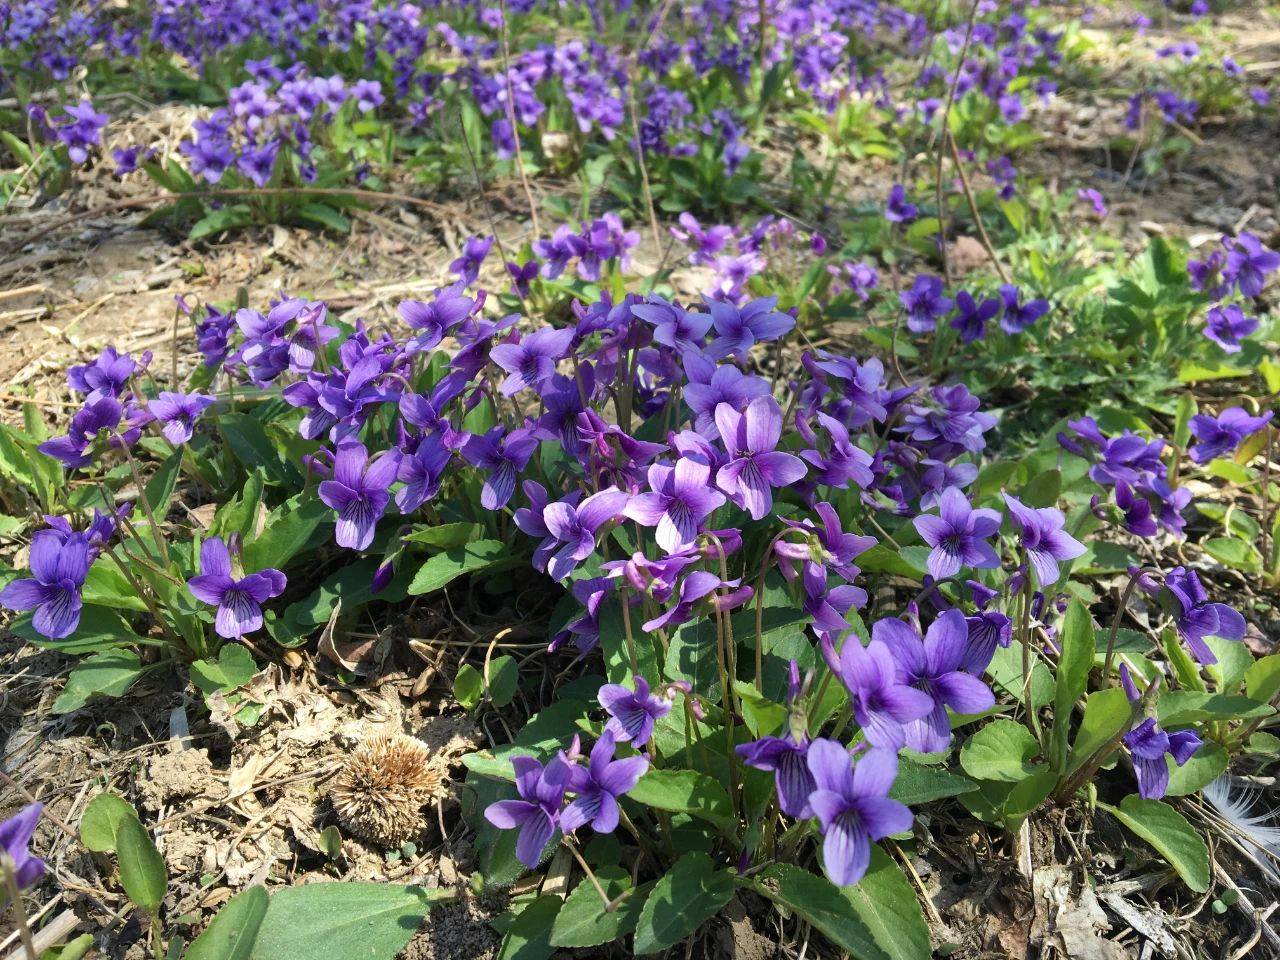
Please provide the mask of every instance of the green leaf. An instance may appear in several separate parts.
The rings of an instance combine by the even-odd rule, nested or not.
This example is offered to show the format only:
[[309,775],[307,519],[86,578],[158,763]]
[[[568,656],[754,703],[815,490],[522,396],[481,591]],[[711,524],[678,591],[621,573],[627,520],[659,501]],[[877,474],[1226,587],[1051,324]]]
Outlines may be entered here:
[[82,708],[92,696],[118,697],[124,694],[143,673],[144,668],[137,654],[129,650],[111,650],[90,657],[72,670],[63,689],[52,706],[53,714],[64,714]]
[[1055,769],[1061,769],[1066,760],[1070,721],[1076,701],[1087,689],[1089,673],[1094,663],[1095,651],[1095,630],[1088,610],[1080,600],[1074,598],[1070,601],[1064,620],[1061,632],[1062,653],[1057,671],[1055,697],[1054,722],[1052,733],[1052,760]]
[[847,888],[838,888],[827,879],[790,864],[774,864],[762,873],[758,887],[760,893],[803,917],[827,937],[858,960],[928,960],[931,954],[929,933],[914,889],[892,860],[877,847],[872,846],[870,867],[859,883]]
[[1165,759],[1170,769],[1170,777],[1166,792],[1167,796],[1184,796],[1201,790],[1225,771],[1228,764],[1228,754],[1220,744],[1206,741],[1186,763],[1179,767],[1168,754]]
[[145,498],[159,522],[167,513],[181,469],[182,451],[178,450],[165,459],[145,485]]
[[[301,486],[301,477],[297,469],[283,457],[260,420],[246,413],[224,412],[217,419],[218,426],[232,453],[250,473],[260,468],[271,483],[296,489]],[[314,498],[309,502],[320,502]]]
[[455,698],[464,709],[471,710],[480,703],[484,688],[483,676],[475,667],[468,663],[464,663],[460,666],[453,685],[453,691]]
[[1071,749],[1066,770],[1068,775],[1075,772],[1097,752],[1124,730],[1131,722],[1133,709],[1122,687],[1112,687],[1092,693],[1087,699],[1083,717]]
[[165,896],[167,882],[167,872],[165,862],[148,833],[137,817],[123,817],[119,822],[116,838],[116,851],[121,883],[130,901],[154,916]]
[[977,779],[1018,783],[1035,772],[1038,766],[1031,761],[1039,752],[1039,746],[1034,737],[1023,724],[1007,719],[996,719],[982,727],[969,739],[960,752],[960,763],[965,772]]
[[[565,948],[586,948],[619,941],[634,931],[649,887],[645,886],[620,904],[613,912],[605,912],[599,893],[589,880],[583,879],[571,893],[560,909],[553,925],[550,940],[553,946]],[[611,902],[632,888],[631,876],[620,867],[608,866],[596,870],[596,877]]]
[[204,930],[190,945],[183,960],[249,960],[259,929],[268,910],[269,899],[264,887],[255,885],[247,888],[227,902]]
[[299,207],[296,212],[299,217],[339,233],[350,233],[351,223],[348,217],[333,207],[323,203],[309,203]]
[[59,639],[50,639],[34,630],[30,614],[24,615],[9,625],[10,631],[33,645],[73,655],[101,652],[136,643],[142,640],[124,618],[114,610],[102,606],[85,604],[81,610],[80,622],[76,630],[70,637]]
[[241,645],[234,643],[225,643],[220,650],[217,659],[199,660],[192,663],[190,673],[193,683],[206,694],[221,692],[229,692],[248,683],[256,673],[257,669],[251,654]]
[[264,473],[259,468],[250,474],[241,493],[218,508],[209,532],[210,536],[218,536],[225,539],[234,533],[240,534],[243,540],[250,539],[254,529],[254,522],[259,507],[263,501]]
[[1062,485],[1062,474],[1057,468],[1041,472],[1022,487],[1019,498],[1029,506],[1040,508],[1054,507],[1061,493]]
[[1185,450],[1191,437],[1189,425],[1191,419],[1197,414],[1198,406],[1193,393],[1189,391],[1180,394],[1176,408],[1172,442],[1179,448]]
[[352,960],[357,957],[372,960],[393,960],[413,936],[439,895],[439,891],[412,886],[367,882],[339,883],[322,882],[282,888],[273,895],[250,956],[255,960],[284,960],[290,958],[313,960]]
[[85,847],[94,852],[104,853],[113,852],[116,848],[118,834],[121,822],[127,818],[137,819],[136,811],[126,800],[112,793],[103,793],[94,797],[86,807],[80,821],[80,838]]
[[657,809],[690,814],[712,822],[727,832],[732,832],[736,825],[729,796],[720,782],[708,775],[695,770],[666,768],[662,769],[651,768],[628,794],[630,799]]
[[464,522],[456,522],[427,527],[418,526],[402,538],[407,541],[440,548],[462,547],[478,538],[482,532],[479,524]]
[[1250,699],[1265,703],[1269,703],[1280,689],[1280,654],[1272,654],[1258,660],[1246,670],[1244,679],[1246,691]]
[[246,571],[256,571],[268,568],[283,569],[308,543],[320,524],[334,516],[329,507],[317,498],[302,499],[296,496],[268,514],[261,534],[243,548],[243,561]]
[[732,876],[728,871],[715,868],[709,856],[699,851],[684,855],[655,885],[645,901],[638,920],[634,940],[634,953],[641,955],[657,953],[682,941],[692,934],[721,909],[733,895],[734,885]]
[[488,695],[494,706],[498,708],[506,706],[513,700],[518,688],[519,676],[517,661],[511,656],[505,655],[492,660],[489,665]]
[[554,894],[544,894],[531,902],[515,917],[506,931],[498,955],[498,960],[548,960],[555,951],[550,941],[553,924],[562,905],[560,897]]
[[899,770],[889,793],[889,797],[909,806],[914,806],[968,793],[977,789],[977,785],[967,778],[944,769],[921,764],[904,757],[899,759]]
[[511,551],[503,542],[495,540],[479,540],[460,547],[452,547],[430,558],[421,566],[409,587],[409,593],[415,595],[429,593],[442,588],[458,577],[487,567],[506,557],[510,557]]
[[192,226],[188,233],[188,239],[193,241],[246,226],[252,221],[248,205],[238,204],[220,208],[210,212]]
[[[1021,667],[1021,648],[1016,642],[1007,647],[997,647],[987,672],[995,689],[1002,690],[1019,702],[1023,700],[1024,684]],[[1038,709],[1051,701],[1054,694],[1054,683],[1052,675],[1043,662],[1035,658],[1032,665],[1029,699],[1032,708]]]
[[1269,705],[1241,696],[1203,693],[1191,691],[1172,691],[1162,695],[1157,704],[1157,718],[1162,726],[1169,728],[1207,721],[1222,721],[1243,720],[1268,716],[1275,712]]
[[666,656],[664,674],[669,680],[683,680],[691,684],[692,688],[712,702],[718,702],[721,698],[721,685],[718,671],[716,625],[714,616],[696,618],[681,625],[671,633]]
[[1210,877],[1208,851],[1203,840],[1185,818],[1172,807],[1159,801],[1142,799],[1136,795],[1129,795],[1123,799],[1118,808],[1099,802],[1100,807],[1109,811],[1129,829],[1154,847],[1168,864],[1172,866],[1193,891],[1204,894],[1208,889]]
[[1251,544],[1232,537],[1219,537],[1204,541],[1202,547],[1211,556],[1228,567],[1248,573],[1258,573],[1262,571],[1263,559],[1260,552]]
[[132,610],[145,613],[148,609],[145,602],[112,560],[104,557],[91,566],[83,586],[82,597],[85,604],[96,604],[109,608]]

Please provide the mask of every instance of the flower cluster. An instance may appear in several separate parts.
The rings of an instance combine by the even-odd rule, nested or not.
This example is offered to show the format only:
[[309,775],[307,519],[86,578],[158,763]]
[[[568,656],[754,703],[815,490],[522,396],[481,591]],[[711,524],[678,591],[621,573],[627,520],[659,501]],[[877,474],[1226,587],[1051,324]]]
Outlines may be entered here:
[[[1187,265],[1193,289],[1204,292],[1212,301],[1206,317],[1205,336],[1216,343],[1227,353],[1238,353],[1241,349],[1242,341],[1258,329],[1259,320],[1244,313],[1250,303],[1260,295],[1269,275],[1280,269],[1280,254],[1265,247],[1255,235],[1245,232],[1236,237],[1223,236],[1219,247],[1215,248],[1202,260],[1192,260]],[[1237,295],[1244,303],[1228,302]]]

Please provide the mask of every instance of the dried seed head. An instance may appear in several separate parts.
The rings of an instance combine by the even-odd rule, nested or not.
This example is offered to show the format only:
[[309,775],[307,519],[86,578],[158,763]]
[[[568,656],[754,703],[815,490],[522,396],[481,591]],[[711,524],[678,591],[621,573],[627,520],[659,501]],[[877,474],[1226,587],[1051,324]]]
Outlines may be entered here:
[[357,746],[336,778],[330,792],[331,801],[342,825],[356,835],[385,847],[395,847],[415,837],[422,828],[421,807],[442,792],[443,782],[442,769],[423,742],[409,736],[394,734],[370,736]]

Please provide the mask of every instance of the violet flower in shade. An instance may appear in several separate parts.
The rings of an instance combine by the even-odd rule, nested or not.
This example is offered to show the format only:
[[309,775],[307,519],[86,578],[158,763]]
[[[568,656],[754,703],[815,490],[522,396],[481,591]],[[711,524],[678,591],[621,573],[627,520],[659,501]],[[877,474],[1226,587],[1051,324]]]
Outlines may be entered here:
[[1233,452],[1245,438],[1264,428],[1273,418],[1274,412],[1269,410],[1261,416],[1250,416],[1242,407],[1232,407],[1222,411],[1217,417],[1205,414],[1199,414],[1191,418],[1189,425],[1191,433],[1199,442],[1191,445],[1188,452],[1192,460],[1198,464],[1204,464]]
[[883,642],[874,638],[864,647],[856,635],[851,635],[845,640],[842,650],[837,654],[830,634],[823,634],[820,645],[825,661],[850,693],[856,719],[869,743],[874,747],[884,747],[896,751],[906,744],[906,725],[927,715],[935,708],[932,697],[899,681],[897,663],[889,647]]
[[1241,341],[1256,331],[1260,325],[1256,317],[1247,316],[1238,304],[1217,305],[1210,308],[1207,314],[1204,335],[1216,343],[1227,353],[1238,353],[1241,349]]
[[516,787],[521,799],[496,801],[485,809],[485,818],[498,829],[519,829],[515,852],[518,860],[531,870],[538,865],[542,852],[555,833],[558,826],[565,791],[569,783],[570,765],[558,755],[544,765],[530,756],[512,757]]
[[73,415],[66,435],[50,439],[39,444],[37,448],[40,452],[60,461],[65,469],[72,470],[86,466],[94,460],[88,449],[102,430],[114,431],[118,428],[123,411],[121,404],[115,397],[108,394],[86,402],[84,406]]
[[148,403],[148,409],[157,422],[163,424],[161,431],[168,441],[176,447],[189,441],[193,434],[194,423],[215,400],[212,396],[198,393],[186,394],[164,391]]
[[741,414],[725,402],[716,407],[715,420],[728,455],[728,461],[717,471],[716,484],[735,503],[747,511],[755,521],[769,514],[772,507],[772,488],[789,486],[805,476],[807,469],[803,461],[794,455],[775,450],[782,434],[782,410],[771,396],[754,398]]
[[886,206],[884,217],[889,223],[909,223],[918,216],[918,207],[914,204],[905,201],[905,188],[900,184],[894,184],[891,189]]
[[711,315],[689,311],[654,296],[651,303],[637,303],[632,308],[632,313],[654,327],[653,338],[655,342],[682,352],[702,349],[704,339],[712,324]]
[[[40,802],[34,802],[25,806],[16,814],[0,823],[0,849],[10,862],[16,884],[19,890],[30,888],[42,877],[46,869],[45,861],[31,853],[30,846],[43,806]],[[8,890],[0,894],[0,910],[7,904]]]
[[760,770],[775,773],[775,786],[781,812],[796,819],[805,819],[813,815],[808,799],[816,787],[807,759],[810,742],[806,735],[796,737],[788,735],[783,737],[766,736],[752,742],[736,745],[735,751],[744,764]]
[[729,303],[717,300],[707,301],[717,336],[707,349],[707,355],[717,360],[732,355],[743,361],[753,345],[778,339],[795,327],[795,318],[776,309],[778,297],[772,296],[750,301],[740,309]]
[[202,542],[200,554],[201,573],[187,581],[191,593],[197,600],[216,607],[215,630],[219,636],[229,639],[236,639],[263,628],[262,603],[283,593],[287,583],[285,574],[273,567],[250,573],[239,579],[234,578],[230,553],[222,538],[212,537]]
[[955,307],[956,315],[949,321],[949,325],[959,332],[961,342],[965,344],[985,338],[987,324],[1001,311],[1001,301],[994,298],[985,298],[980,302],[965,290],[957,293]]
[[1001,328],[1007,333],[1012,335],[1022,333],[1050,310],[1048,301],[1040,298],[1034,299],[1024,304],[1020,304],[1020,293],[1015,285],[1002,285],[999,290],[1004,309],[1000,321]]
[[901,292],[899,296],[900,301],[907,311],[907,328],[916,333],[927,333],[935,328],[937,320],[951,310],[953,301],[943,295],[943,284],[940,278],[930,275],[919,275],[914,280],[910,288]]
[[433,499],[438,491],[444,472],[452,453],[438,434],[432,434],[422,439],[412,454],[404,456],[399,462],[397,477],[405,484],[395,495],[397,506],[402,514],[410,514],[427,501]]
[[923,640],[915,628],[900,619],[886,618],[877,621],[872,628],[872,637],[888,646],[897,664],[897,679],[929,696],[933,700],[930,714],[905,724],[906,746],[916,751],[930,753],[945,750],[951,742],[951,729],[946,707],[960,714],[977,714],[991,708],[995,701],[991,690],[983,681],[965,671],[963,665],[970,646],[968,626],[960,610],[953,608],[941,613],[929,627]]
[[939,581],[955,575],[963,565],[979,569],[994,569],[1000,565],[999,557],[987,540],[999,530],[1002,518],[997,511],[990,509],[973,509],[965,495],[956,487],[949,487],[939,496],[939,516],[928,514],[917,516],[913,522],[920,535],[932,549],[927,560],[928,573]]
[[1250,233],[1242,233],[1228,245],[1223,276],[1230,282],[1234,282],[1242,296],[1256,298],[1261,294],[1267,275],[1280,269],[1280,254],[1265,247],[1257,237]]
[[686,353],[684,358],[688,381],[684,388],[684,397],[694,414],[694,428],[708,438],[715,438],[715,412],[720,403],[727,403],[736,409],[743,409],[754,397],[770,396],[769,384],[759,377],[744,373],[732,364],[716,365],[698,354]]
[[[1203,744],[1203,740],[1191,729],[1170,734],[1163,730],[1152,717],[1147,717],[1123,737],[1124,744],[1129,748],[1140,795],[1144,799],[1161,799],[1166,793],[1170,776],[1166,755],[1171,756],[1178,767],[1187,763]],[[1134,683],[1126,664],[1121,664],[1120,671],[1122,685],[1130,702],[1136,704],[1141,701],[1141,695]]]
[[541,514],[549,536],[562,546],[548,559],[546,571],[554,580],[563,581],[595,550],[597,532],[602,526],[618,517],[629,501],[630,495],[613,487],[591,495],[576,505],[565,502],[548,503]]
[[[799,456],[814,468],[808,475],[810,483],[826,485],[838,489],[847,488],[851,482],[864,490],[874,486],[874,476],[871,470],[872,456],[854,444],[844,424],[837,419],[819,411],[817,415],[818,424],[829,437],[829,447],[825,453],[820,449],[803,449]],[[797,428],[804,439],[811,443],[817,444],[818,436],[801,416],[797,421]]]
[[512,396],[527,388],[540,386],[556,374],[556,363],[567,355],[575,335],[574,328],[557,329],[550,327],[543,327],[518,341],[498,344],[491,349],[490,356],[494,362],[508,373],[500,385],[500,392],[506,396]]
[[654,464],[649,467],[647,475],[650,491],[634,495],[624,510],[626,516],[643,526],[656,527],[655,538],[659,546],[669,553],[674,553],[696,540],[703,521],[725,502],[725,496],[712,486],[711,466],[683,457],[672,466]]
[[864,606],[869,598],[864,589],[852,584],[840,584],[834,587],[828,586],[828,574],[825,565],[808,560],[803,566],[802,581],[805,596],[802,606],[803,612],[812,619],[814,628],[821,636],[842,634],[849,626],[845,616],[850,609]]
[[450,263],[449,267],[450,271],[461,278],[464,283],[469,284],[474,283],[478,277],[480,268],[487,257],[494,243],[493,236],[484,238],[473,236],[467,239],[459,257]]
[[604,729],[611,733],[616,741],[631,742],[634,747],[641,747],[650,739],[657,721],[668,714],[672,708],[671,702],[665,698],[652,694],[645,678],[636,674],[634,678],[634,691],[619,684],[606,684],[601,686],[597,697],[601,705],[610,716]]
[[1006,492],[1004,497],[1012,518],[1019,531],[1020,541],[1027,554],[1041,587],[1048,588],[1055,584],[1060,577],[1059,563],[1081,556],[1087,548],[1064,530],[1065,518],[1057,508],[1030,508]]
[[333,477],[319,484],[318,492],[320,499],[338,513],[335,531],[336,542],[341,546],[359,550],[367,548],[373,539],[377,522],[384,512],[390,498],[389,489],[397,477],[402,456],[398,449],[392,449],[371,461],[363,444],[351,441],[339,445],[334,462]]
[[974,676],[981,676],[990,664],[997,646],[1007,649],[1012,643],[1012,621],[1008,616],[996,610],[979,610],[978,612],[965,618],[968,638],[968,644],[959,669]]
[[[859,574],[859,569],[853,562],[855,558],[875,546],[878,539],[843,531],[838,513],[830,503],[820,501],[814,508],[823,524],[819,530],[810,519],[795,521],[788,518],[781,518],[788,527],[808,533],[808,542],[798,543],[787,540],[778,541],[774,551],[784,560],[812,562],[832,569],[846,581],[853,581]],[[784,565],[783,572],[787,575],[789,565]]]
[[[879,276],[875,269],[865,262],[844,261],[840,266],[832,264],[827,267],[828,273],[837,281],[844,281],[850,293],[857,296],[862,303],[868,302],[870,291],[878,286]],[[833,283],[833,290],[838,291],[838,283]]]
[[34,535],[29,552],[29,563],[32,577],[11,581],[0,593],[0,605],[15,611],[34,610],[32,626],[40,634],[51,639],[60,639],[71,635],[78,628],[82,606],[81,591],[91,563],[89,543],[83,534],[75,533],[67,537],[57,530],[41,530]]
[[555,231],[552,237],[535,241],[532,246],[534,254],[544,262],[541,268],[542,276],[547,279],[556,279],[563,273],[569,261],[585,252],[587,248],[587,243],[568,226],[562,224]]
[[150,353],[145,354],[141,364],[128,354],[120,354],[113,346],[107,346],[98,358],[88,364],[74,366],[68,369],[67,380],[71,389],[86,396],[88,403],[105,396],[119,397],[133,374],[144,367],[150,358]]
[[646,757],[636,756],[615,760],[616,739],[612,732],[606,729],[593,747],[586,767],[570,764],[568,778],[568,789],[576,795],[560,815],[560,827],[567,834],[588,823],[596,833],[606,834],[614,831],[619,823],[619,809],[617,798],[631,790],[648,770],[649,762]]
[[808,801],[819,821],[823,838],[823,865],[828,878],[839,887],[858,883],[870,865],[871,842],[912,829],[913,817],[908,807],[887,797],[898,772],[898,760],[893,751],[874,748],[865,752],[853,767],[847,750],[835,741],[819,737],[809,747],[806,758],[816,786]]
[[[718,575],[704,571],[694,571],[683,578],[680,583],[676,603],[654,618],[642,624],[642,629],[649,632],[665,628],[673,628],[692,619],[696,604],[723,586],[736,591],[740,586],[740,580],[736,579],[722,582]],[[725,604],[720,605],[720,610],[731,604],[736,606],[734,594],[730,594]]]
[[514,492],[517,474],[526,467],[539,442],[531,428],[521,427],[504,434],[504,428],[498,425],[485,434],[472,436],[461,449],[462,456],[471,464],[488,472],[481,490],[481,505],[487,510],[497,510],[505,506]]
[[1163,584],[1177,603],[1178,611],[1175,616],[1175,626],[1179,636],[1200,664],[1211,665],[1217,663],[1217,657],[1205,642],[1205,638],[1213,636],[1235,641],[1243,640],[1246,624],[1242,615],[1226,604],[1209,602],[1208,596],[1195,571],[1179,566],[1170,571]]
[[906,406],[902,425],[896,429],[907,434],[918,444],[948,444],[976,453],[984,449],[986,444],[984,434],[998,423],[995,417],[980,410],[981,401],[969,392],[965,384],[959,383],[950,387],[936,386],[929,393],[936,406],[928,407],[918,404]]

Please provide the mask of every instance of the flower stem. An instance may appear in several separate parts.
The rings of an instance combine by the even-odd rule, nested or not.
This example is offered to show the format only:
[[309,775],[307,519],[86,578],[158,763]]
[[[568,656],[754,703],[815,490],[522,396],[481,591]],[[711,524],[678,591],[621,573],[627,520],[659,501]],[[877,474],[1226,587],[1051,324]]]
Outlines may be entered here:
[[37,960],[34,943],[23,904],[13,862],[7,853],[0,851],[0,869],[3,873],[5,884],[11,904],[11,908],[27,960]]

